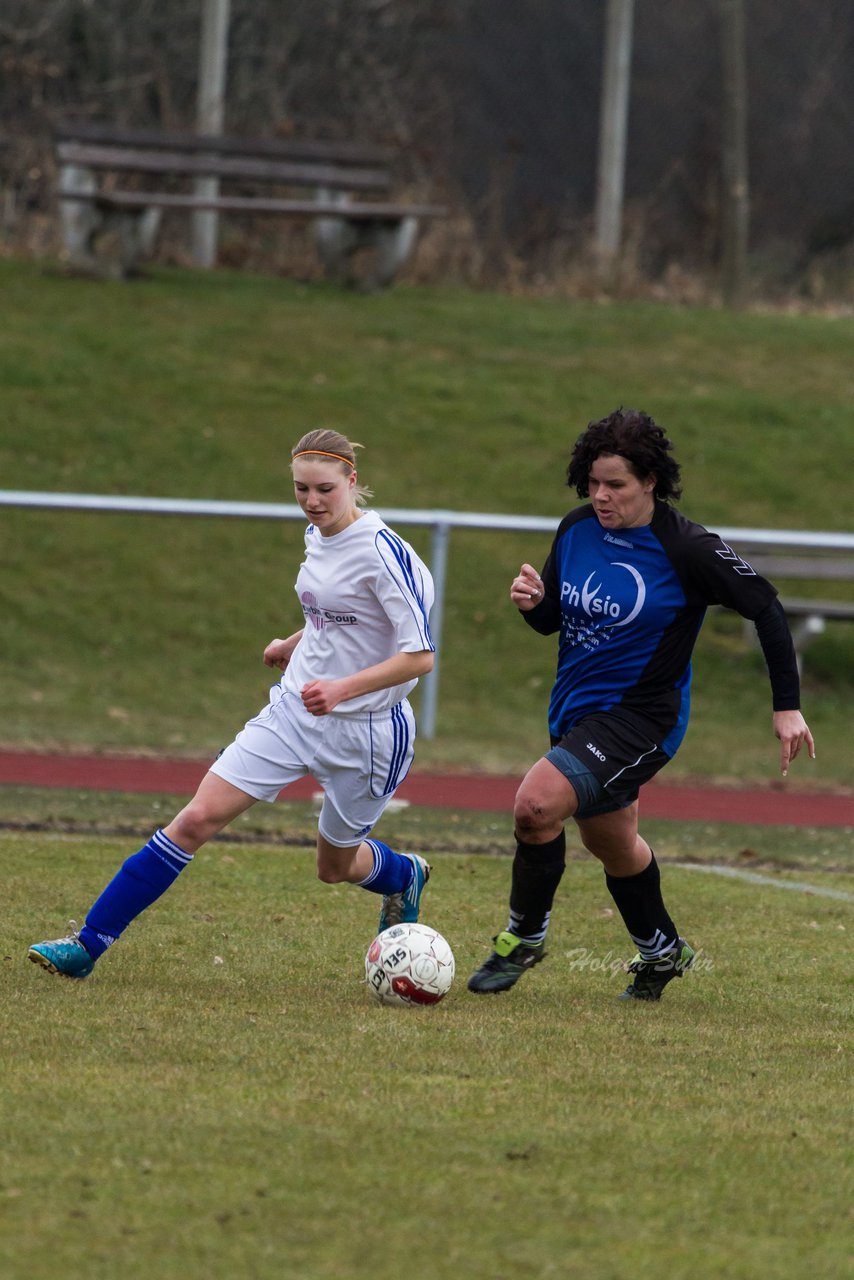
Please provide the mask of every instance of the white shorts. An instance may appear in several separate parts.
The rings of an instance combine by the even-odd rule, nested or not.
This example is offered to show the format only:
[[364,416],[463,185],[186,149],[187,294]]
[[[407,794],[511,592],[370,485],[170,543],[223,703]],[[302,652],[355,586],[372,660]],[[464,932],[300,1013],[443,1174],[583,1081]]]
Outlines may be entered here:
[[332,845],[349,848],[368,835],[411,766],[414,753],[415,720],[406,698],[386,712],[314,716],[307,712],[299,696],[284,692],[278,683],[270,690],[270,702],[260,714],[249,720],[234,740],[212,764],[210,770],[255,799],[274,803],[282,789],[310,772],[325,793],[318,824],[319,833]]

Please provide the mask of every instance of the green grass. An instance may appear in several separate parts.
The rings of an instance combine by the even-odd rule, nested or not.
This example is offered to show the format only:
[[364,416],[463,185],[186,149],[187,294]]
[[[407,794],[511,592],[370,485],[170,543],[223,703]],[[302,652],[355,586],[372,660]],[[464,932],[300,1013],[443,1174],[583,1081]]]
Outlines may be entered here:
[[[642,405],[670,428],[684,465],[685,513],[705,523],[844,530],[850,528],[850,474],[854,453],[854,319],[750,314],[638,304],[615,306],[413,287],[366,297],[278,279],[161,269],[136,284],[70,278],[35,264],[0,260],[4,320],[0,321],[0,460],[4,487],[290,502],[288,460],[291,443],[310,426],[333,425],[367,445],[362,472],[377,494],[376,506],[561,515],[573,501],[562,481],[571,444],[586,422],[621,403]],[[2,743],[199,753],[218,749],[265,699],[269,676],[259,657],[267,640],[299,625],[291,589],[302,541],[296,524],[119,516],[0,509],[5,548],[0,566]],[[455,531],[452,536],[437,739],[420,743],[420,764],[519,769],[542,751],[555,645],[528,632],[507,602],[507,585],[521,560],[542,561],[549,537]],[[669,777],[705,775],[740,780],[774,776],[777,748],[770,734],[769,695],[761,657],[745,643],[739,619],[712,617],[697,648],[695,722]],[[819,787],[848,781],[848,704],[854,685],[851,626],[833,623],[807,653],[804,705],[820,746],[815,767],[798,769]],[[429,557],[426,531],[400,529]]]
[[[1,787],[0,802],[0,835],[7,905],[0,1000],[0,1274],[11,1280],[52,1272],[101,1278],[363,1280],[395,1269],[419,1280],[509,1280],[516,1277],[796,1279],[847,1275],[845,1220],[851,1197],[843,1128],[848,1083],[844,1023],[851,903],[822,896],[824,886],[850,892],[850,831],[647,822],[664,868],[668,903],[704,963],[651,1007],[616,1003],[627,945],[596,866],[574,847],[551,930],[549,960],[507,997],[478,1001],[463,986],[505,918],[510,816],[410,808],[385,815],[381,836],[435,860],[425,917],[452,941],[460,975],[448,999],[432,1011],[376,1007],[361,984],[361,960],[375,926],[375,900],[315,881],[309,805],[258,806],[206,850],[84,984],[56,981],[23,960],[28,944],[81,917],[118,862],[178,808],[179,798]],[[685,468],[685,513],[706,523],[837,529],[850,527],[854,321],[574,303],[406,287],[373,298],[250,276],[161,271],[137,285],[75,280],[28,263],[0,260],[3,487],[291,501],[286,461],[292,441],[313,425],[334,425],[368,445],[363,472],[383,505],[561,515],[571,500],[561,481],[569,449],[583,424],[620,403],[642,405],[672,429]],[[296,526],[0,510],[5,550],[0,562],[2,744],[205,754],[221,746],[267,695],[262,646],[297,623],[291,592],[301,539]],[[554,649],[524,629],[505,600],[518,561],[542,559],[548,538],[453,534],[437,740],[418,744],[420,764],[522,769],[541,749]],[[734,618],[711,617],[697,654],[694,726],[668,777],[769,778],[777,768],[763,665]],[[797,785],[850,783],[851,632],[840,624],[808,650],[805,705],[820,746],[815,767],[797,762]],[[722,861],[815,887],[813,894],[698,875],[673,862]],[[402,529],[427,554],[425,535]]]
[[[505,858],[439,853],[425,917],[450,938],[459,976],[446,1002],[428,1011],[375,1006],[361,983],[361,960],[374,928],[376,902],[353,888],[319,885],[307,850],[214,844],[82,984],[53,979],[24,960],[29,942],[59,932],[69,911],[80,912],[133,843],[86,836],[0,835],[7,887],[0,1060],[4,1100],[0,1154],[0,1268],[6,1280],[25,1280],[44,1271],[144,1280],[193,1276],[364,1280],[392,1266],[416,1278],[498,1280],[524,1275],[624,1280],[652,1271],[676,1278],[800,1280],[807,1273],[840,1280],[846,1272],[850,1191],[843,1139],[849,1080],[845,1050],[850,903],[666,869],[666,893],[681,928],[701,949],[702,965],[651,1006],[618,1003],[627,944],[595,865],[571,864],[562,885],[546,962],[506,997],[478,1000],[463,988],[505,912],[509,867]],[[850,887],[850,877],[822,876],[819,883]]]

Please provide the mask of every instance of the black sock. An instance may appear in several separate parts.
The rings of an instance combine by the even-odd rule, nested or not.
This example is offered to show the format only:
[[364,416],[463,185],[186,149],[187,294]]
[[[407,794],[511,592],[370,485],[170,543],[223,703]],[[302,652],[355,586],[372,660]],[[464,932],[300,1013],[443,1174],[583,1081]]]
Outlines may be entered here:
[[513,863],[508,930],[516,936],[534,944],[542,942],[546,933],[554,897],[565,868],[566,838],[562,829],[560,834],[551,841],[543,844],[529,844],[517,838],[517,847]]
[[656,959],[674,947],[678,936],[676,928],[665,907],[661,892],[659,867],[653,854],[650,864],[640,873],[626,877],[615,877],[606,873],[606,884],[632,940],[637,947],[642,958],[648,960]]

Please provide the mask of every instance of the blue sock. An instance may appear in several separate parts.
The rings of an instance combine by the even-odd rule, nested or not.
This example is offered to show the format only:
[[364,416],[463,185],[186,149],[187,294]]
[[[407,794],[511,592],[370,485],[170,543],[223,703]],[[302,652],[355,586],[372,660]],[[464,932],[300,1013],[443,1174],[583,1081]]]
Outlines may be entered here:
[[84,927],[80,932],[80,940],[93,958],[97,959],[116,940],[129,924],[168,889],[183,868],[192,861],[192,855],[186,854],[159,829],[141,850],[127,859],[121,868],[90,909]]
[[412,862],[409,858],[394,851],[382,842],[373,839],[365,841],[372,849],[374,857],[374,866],[372,871],[364,881],[360,882],[360,886],[371,892],[383,895],[393,894],[403,892],[411,882],[414,871]]

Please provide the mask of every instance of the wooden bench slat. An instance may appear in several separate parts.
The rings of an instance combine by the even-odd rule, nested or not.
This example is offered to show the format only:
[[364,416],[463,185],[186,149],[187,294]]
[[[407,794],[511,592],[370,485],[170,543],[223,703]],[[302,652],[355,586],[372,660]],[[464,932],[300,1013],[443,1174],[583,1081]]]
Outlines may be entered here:
[[54,137],[57,142],[93,143],[123,147],[136,147],[186,153],[201,152],[226,155],[268,156],[272,158],[316,160],[339,164],[352,164],[373,167],[387,166],[395,159],[395,153],[391,148],[375,144],[273,138],[247,139],[215,135],[202,135],[181,131],[123,128],[92,121],[61,120],[53,128]]
[[356,220],[382,220],[397,221],[406,216],[429,217],[443,217],[448,211],[441,206],[397,205],[383,202],[355,201],[340,202],[256,197],[222,196],[208,197],[177,193],[132,192],[119,190],[93,193],[70,191],[57,193],[61,200],[95,204],[105,208],[111,207],[137,210],[152,207],[209,210],[254,213],[276,213],[312,216],[336,216]]
[[68,142],[58,146],[58,157],[63,164],[72,164],[94,169],[164,175],[171,174],[279,182],[284,185],[324,186],[350,190],[381,190],[389,187],[391,180],[388,172],[380,169],[344,168],[324,163],[301,163],[240,156],[210,156],[163,152],[155,154],[145,150],[80,144]]

